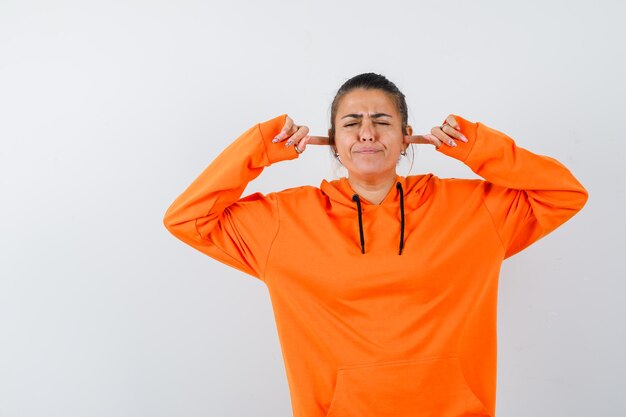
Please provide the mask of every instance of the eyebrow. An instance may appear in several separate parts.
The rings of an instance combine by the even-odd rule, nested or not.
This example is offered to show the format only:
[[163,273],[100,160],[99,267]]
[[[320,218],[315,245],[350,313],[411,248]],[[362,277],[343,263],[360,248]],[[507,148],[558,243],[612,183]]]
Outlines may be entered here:
[[[391,115],[383,113],[377,113],[373,114],[370,114],[370,117],[374,118],[387,117],[392,117]],[[352,117],[353,118],[361,118],[364,116],[361,114],[356,114],[352,113],[354,114],[348,114],[342,117],[341,119]]]

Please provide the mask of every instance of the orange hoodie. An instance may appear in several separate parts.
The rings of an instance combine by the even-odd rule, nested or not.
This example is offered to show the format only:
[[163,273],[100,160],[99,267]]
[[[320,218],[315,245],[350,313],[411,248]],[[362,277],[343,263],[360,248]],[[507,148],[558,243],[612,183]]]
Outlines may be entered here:
[[497,340],[496,327],[498,277],[502,261],[530,245],[573,217],[586,203],[588,192],[560,161],[519,148],[510,137],[481,123],[473,123],[455,115],[468,142],[457,142],[457,147],[441,146],[438,151],[463,162],[484,179],[439,178],[431,173],[397,178],[396,184],[378,206],[357,197],[345,178],[321,182],[321,187],[303,186],[266,194],[256,193],[240,198],[247,184],[273,163],[299,157],[294,148],[270,141],[284,127],[286,114],[251,127],[224,150],[168,208],[163,223],[174,236],[207,255],[262,280],[268,288],[284,360],[294,417],[429,417],[495,416]]

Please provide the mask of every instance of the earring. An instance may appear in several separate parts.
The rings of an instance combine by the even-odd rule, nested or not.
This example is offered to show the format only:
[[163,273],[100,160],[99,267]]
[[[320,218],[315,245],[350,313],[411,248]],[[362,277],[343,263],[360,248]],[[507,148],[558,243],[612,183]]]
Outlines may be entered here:
[[407,154],[406,150],[402,150],[400,154],[403,156],[407,156]]

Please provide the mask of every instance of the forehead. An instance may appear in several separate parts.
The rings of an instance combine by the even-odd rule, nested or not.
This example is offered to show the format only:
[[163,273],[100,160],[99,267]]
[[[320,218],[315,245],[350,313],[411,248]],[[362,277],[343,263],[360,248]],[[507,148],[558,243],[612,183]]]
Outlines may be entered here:
[[390,114],[397,114],[397,109],[393,100],[389,94],[379,89],[364,89],[360,88],[351,91],[342,97],[341,101],[339,103],[337,114],[340,117],[348,113],[371,112],[382,112]]

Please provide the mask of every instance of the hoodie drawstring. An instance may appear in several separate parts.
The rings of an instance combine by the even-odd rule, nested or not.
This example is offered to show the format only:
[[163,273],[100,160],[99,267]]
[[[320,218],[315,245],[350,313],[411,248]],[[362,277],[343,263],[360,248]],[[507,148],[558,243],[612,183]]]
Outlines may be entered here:
[[[400,182],[396,182],[396,187],[400,194],[400,201],[401,223],[401,230],[399,248],[399,255],[402,255],[402,251],[404,247],[404,236],[405,222],[404,203],[404,199],[402,186]],[[359,230],[362,253],[363,255],[365,252],[365,248],[364,235],[362,221],[361,203],[360,200],[359,195],[355,193],[352,197],[352,200],[356,202],[358,211]]]
[[362,219],[361,206],[360,200],[358,194],[354,194],[352,198],[357,204],[358,212],[359,229],[360,235],[360,241],[363,255],[365,253],[364,240],[364,235],[362,223]]
[[404,205],[403,190],[400,182],[397,182],[396,187],[398,190],[400,194],[400,199],[401,221],[401,232],[399,248],[399,256],[400,254],[401,256],[404,245],[404,232],[405,224]]

